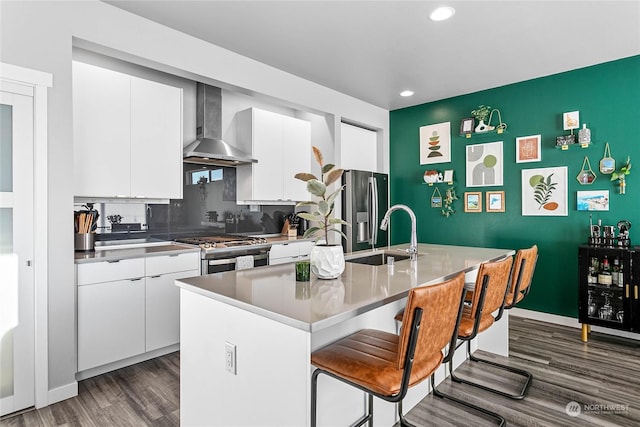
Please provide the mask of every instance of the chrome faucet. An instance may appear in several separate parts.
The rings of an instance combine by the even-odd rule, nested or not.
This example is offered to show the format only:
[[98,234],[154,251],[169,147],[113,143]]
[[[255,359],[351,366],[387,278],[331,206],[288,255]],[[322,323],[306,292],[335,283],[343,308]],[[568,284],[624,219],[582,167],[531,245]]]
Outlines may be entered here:
[[398,204],[390,207],[385,214],[381,222],[380,227],[381,230],[386,231],[388,227],[389,220],[391,213],[395,211],[400,209],[406,211],[409,215],[411,219],[412,224],[411,228],[411,232],[410,245],[407,251],[410,256],[410,260],[417,260],[417,242],[416,221],[416,217],[414,213],[407,205]]

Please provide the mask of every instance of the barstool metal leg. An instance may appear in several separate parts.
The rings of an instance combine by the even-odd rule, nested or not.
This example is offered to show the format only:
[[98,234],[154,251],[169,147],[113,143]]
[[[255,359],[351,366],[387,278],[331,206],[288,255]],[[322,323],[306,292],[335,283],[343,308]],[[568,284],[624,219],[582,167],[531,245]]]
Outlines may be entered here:
[[[337,379],[334,375],[321,369],[315,369],[312,375],[311,400],[311,427],[317,427],[317,382],[318,376],[322,373]],[[367,413],[355,423],[351,427],[359,427],[363,425],[368,421],[369,427],[373,427],[373,396],[371,393],[367,393],[368,398],[367,401]]]

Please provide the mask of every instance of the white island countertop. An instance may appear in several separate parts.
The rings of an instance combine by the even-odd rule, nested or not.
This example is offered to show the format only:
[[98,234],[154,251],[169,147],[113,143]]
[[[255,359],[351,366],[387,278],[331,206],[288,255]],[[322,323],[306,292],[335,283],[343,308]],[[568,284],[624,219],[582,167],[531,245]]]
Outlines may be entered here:
[[[320,280],[312,275],[311,282],[296,282],[295,277],[294,263],[262,267],[247,270],[233,271],[177,280],[176,284],[183,289],[227,304],[308,332],[315,332],[345,321],[393,301],[406,297],[409,289],[427,284],[438,283],[461,272],[469,272],[478,268],[481,263],[495,260],[514,254],[514,250],[427,244],[418,244],[418,261],[402,260],[396,261],[394,266],[375,266],[346,262],[346,269],[339,278],[332,280]],[[362,254],[388,251],[400,253],[409,246],[405,244],[385,248],[344,255],[348,259]]]

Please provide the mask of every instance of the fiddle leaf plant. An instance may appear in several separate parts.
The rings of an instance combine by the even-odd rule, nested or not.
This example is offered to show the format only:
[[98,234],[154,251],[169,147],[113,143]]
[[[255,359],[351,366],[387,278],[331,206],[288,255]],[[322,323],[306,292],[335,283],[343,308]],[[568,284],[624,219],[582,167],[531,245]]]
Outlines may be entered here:
[[310,227],[304,234],[303,238],[314,237],[318,240],[324,237],[325,244],[329,244],[328,236],[331,231],[339,234],[346,239],[346,235],[339,229],[334,226],[339,225],[351,226],[350,224],[339,218],[333,218],[335,199],[345,187],[345,184],[329,194],[327,194],[330,185],[338,181],[345,170],[336,168],[334,164],[324,164],[323,156],[319,148],[313,145],[312,149],[316,162],[320,165],[321,171],[321,179],[310,173],[303,172],[297,173],[294,177],[307,183],[307,191],[321,200],[315,201],[306,201],[300,202],[295,206],[300,207],[308,207],[310,212],[301,212],[297,216],[318,224]]

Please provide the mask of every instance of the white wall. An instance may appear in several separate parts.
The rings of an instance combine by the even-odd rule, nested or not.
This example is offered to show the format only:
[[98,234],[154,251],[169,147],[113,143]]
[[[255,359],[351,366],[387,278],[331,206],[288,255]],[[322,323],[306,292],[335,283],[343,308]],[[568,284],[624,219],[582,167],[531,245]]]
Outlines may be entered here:
[[[75,299],[72,226],[73,194],[72,108],[71,77],[72,46],[86,48],[190,80],[214,84],[224,89],[237,90],[297,109],[326,116],[330,134],[342,119],[382,130],[382,163],[388,166],[388,111],[289,74],[97,1],[63,2],[0,1],[0,58],[3,62],[51,73],[54,77],[54,87],[50,90],[48,99],[49,183],[49,272],[48,276],[49,296],[49,388],[55,396],[65,397],[65,390],[74,390],[76,365],[75,336]],[[326,151],[327,160],[333,159]]]

